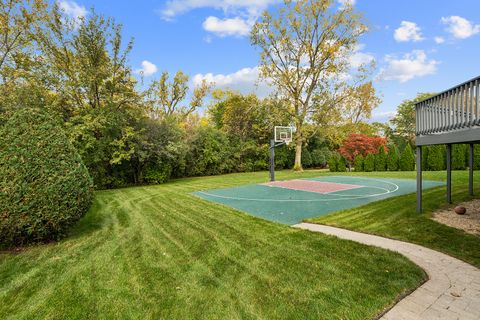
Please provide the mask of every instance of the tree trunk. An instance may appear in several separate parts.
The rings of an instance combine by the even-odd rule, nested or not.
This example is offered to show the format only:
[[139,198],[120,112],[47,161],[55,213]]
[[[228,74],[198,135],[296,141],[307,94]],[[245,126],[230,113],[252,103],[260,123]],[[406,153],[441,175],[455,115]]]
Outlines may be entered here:
[[301,159],[302,151],[302,142],[301,133],[297,133],[299,132],[297,131],[295,142],[295,158],[294,171],[303,171],[302,163]]

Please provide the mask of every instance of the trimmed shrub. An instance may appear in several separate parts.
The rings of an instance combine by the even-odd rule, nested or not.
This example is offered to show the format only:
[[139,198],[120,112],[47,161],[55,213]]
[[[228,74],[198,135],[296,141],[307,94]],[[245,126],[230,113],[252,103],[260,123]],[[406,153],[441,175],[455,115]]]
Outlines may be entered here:
[[347,165],[346,161],[344,157],[340,157],[338,160],[337,171],[340,172],[346,172],[347,170]]
[[371,172],[375,170],[375,158],[374,154],[369,154],[365,157],[364,162],[364,171],[367,172]]
[[399,167],[399,159],[398,150],[396,146],[392,146],[389,150],[389,152],[387,155],[386,163],[388,172],[389,171],[398,171]]
[[79,155],[69,141],[57,121],[44,110],[29,108],[22,108],[12,116],[0,131],[0,246],[9,247],[44,241],[56,240],[64,236],[69,228],[87,212],[93,200],[93,184],[88,172]]
[[375,158],[375,171],[386,171],[386,157],[385,148],[382,146],[381,146],[378,151],[378,153],[374,156]]
[[400,170],[403,171],[411,171],[415,170],[415,156],[411,147],[408,143],[400,158]]
[[328,165],[330,172],[337,172],[338,170],[338,156],[334,155],[332,155],[329,160],[328,163]]
[[354,164],[354,168],[356,172],[360,172],[364,171],[364,157],[362,155],[358,155],[355,159]]
[[452,145],[452,169],[455,170],[465,170],[467,166],[466,163],[467,163],[467,159],[466,155],[468,151],[465,144],[456,144]]
[[429,147],[429,151],[427,157],[427,168],[424,169],[426,170],[437,171],[444,170],[445,166],[445,159],[444,157],[445,153],[445,149],[443,145],[435,145]]

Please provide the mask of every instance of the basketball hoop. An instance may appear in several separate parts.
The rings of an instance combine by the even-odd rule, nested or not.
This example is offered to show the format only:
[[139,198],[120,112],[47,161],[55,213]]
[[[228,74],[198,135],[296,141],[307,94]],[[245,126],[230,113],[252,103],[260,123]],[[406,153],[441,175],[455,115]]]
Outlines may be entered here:
[[288,145],[291,141],[292,143],[293,131],[293,127],[289,126],[275,126],[274,129],[274,139],[275,143],[282,143]]

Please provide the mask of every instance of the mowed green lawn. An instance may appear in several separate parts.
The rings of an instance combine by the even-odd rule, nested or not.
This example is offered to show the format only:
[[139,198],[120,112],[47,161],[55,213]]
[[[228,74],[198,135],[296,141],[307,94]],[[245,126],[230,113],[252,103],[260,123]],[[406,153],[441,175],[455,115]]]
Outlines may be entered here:
[[[446,200],[446,187],[423,190],[423,204],[424,212],[420,214],[416,213],[416,194],[411,194],[376,202],[360,207],[339,212],[309,220],[311,222],[330,225],[362,232],[369,233],[402,240],[422,245],[445,253],[458,258],[480,268],[480,237],[437,223],[431,219],[432,212],[440,208],[448,207]],[[452,171],[452,190],[453,204],[471,199],[468,194],[468,171]],[[375,173],[358,173],[358,175],[366,175],[374,177],[408,178],[415,179],[415,172],[379,172]],[[446,172],[424,172],[423,179],[446,181]],[[480,197],[480,172],[474,171],[474,183],[476,198]]]
[[[92,209],[73,231],[70,237],[58,243],[36,246],[14,254],[0,253],[0,319],[372,319],[402,295],[418,286],[425,278],[423,271],[398,254],[261,220],[223,206],[202,200],[189,193],[198,190],[226,187],[266,181],[267,173],[249,173],[178,180],[164,185],[132,188],[98,192]],[[307,172],[300,175],[289,172],[279,172],[278,179],[319,176],[320,172]]]

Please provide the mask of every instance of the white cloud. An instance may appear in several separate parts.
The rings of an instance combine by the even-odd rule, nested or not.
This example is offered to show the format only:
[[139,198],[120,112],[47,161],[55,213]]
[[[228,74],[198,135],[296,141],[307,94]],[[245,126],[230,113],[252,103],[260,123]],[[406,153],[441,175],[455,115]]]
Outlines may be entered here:
[[222,19],[213,16],[209,16],[203,23],[203,27],[206,31],[211,32],[221,37],[230,36],[246,36],[249,34],[252,27],[255,21],[248,21],[239,17]]
[[167,20],[173,19],[176,16],[196,9],[208,7],[221,10],[225,12],[233,12],[238,13],[238,11],[242,11],[250,16],[257,16],[271,4],[279,2],[281,0],[168,0],[164,6],[160,11],[162,17]]
[[339,4],[340,4],[340,8],[344,8],[348,5],[352,5],[351,6],[355,5],[356,1],[357,0],[338,0]]
[[357,45],[352,55],[350,55],[349,59],[350,65],[354,68],[358,68],[363,65],[366,65],[374,61],[375,61],[375,57],[372,54],[360,51],[363,50],[365,46],[362,43],[361,45]]
[[78,22],[79,20],[87,15],[87,10],[85,7],[78,4],[74,1],[68,0],[58,1],[58,5],[61,11],[62,11],[69,17],[73,19]]
[[213,16],[209,16],[203,23],[203,29],[220,37],[233,36],[244,36],[248,35],[255,22],[260,15],[262,11],[266,10],[269,5],[280,2],[282,0],[168,0],[160,11],[162,18],[168,21],[179,15],[195,9],[206,8],[211,8],[223,11],[225,18],[220,18]]
[[404,42],[413,41],[415,42],[420,41],[424,39],[422,36],[420,27],[418,27],[416,23],[408,21],[402,21],[400,27],[395,30],[394,35],[395,40],[399,42]]
[[438,62],[434,60],[429,60],[423,50],[415,50],[410,53],[406,54],[401,58],[397,60],[394,56],[388,55],[385,58],[388,67],[381,69],[379,77],[384,80],[396,80],[402,82],[406,82],[416,77],[420,77],[436,73]]
[[445,41],[446,40],[442,37],[438,36],[434,38],[435,43],[439,44],[443,44]]
[[459,16],[452,16],[448,17],[442,17],[441,22],[448,26],[446,30],[450,33],[456,38],[461,39],[465,39],[474,35],[480,32],[480,25],[475,25],[471,22],[464,18]]
[[150,76],[154,74],[158,71],[158,69],[156,65],[146,60],[145,60],[141,62],[142,67],[141,68],[136,70],[136,73],[146,76]]
[[236,72],[229,74],[215,74],[211,73],[195,75],[192,79],[195,85],[199,85],[203,80],[214,83],[216,88],[223,89],[229,89],[238,91],[244,94],[253,93],[257,94],[260,97],[267,97],[273,90],[265,80],[259,81],[259,70],[258,66],[253,68],[244,68]]

